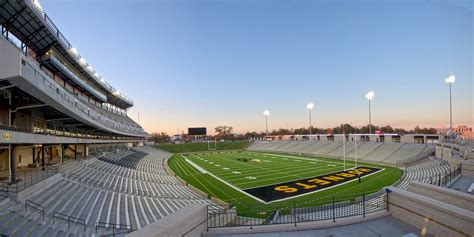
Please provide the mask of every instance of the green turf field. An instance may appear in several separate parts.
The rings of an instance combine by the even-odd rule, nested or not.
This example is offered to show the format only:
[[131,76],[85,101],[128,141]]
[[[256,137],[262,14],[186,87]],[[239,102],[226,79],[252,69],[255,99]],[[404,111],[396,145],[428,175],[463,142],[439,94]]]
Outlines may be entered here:
[[[338,201],[351,200],[364,194],[369,194],[380,190],[384,187],[391,185],[401,177],[403,171],[395,168],[363,163],[357,165],[384,169],[379,172],[362,178],[361,183],[356,180],[315,192],[283,200],[279,200],[266,203],[255,199],[239,190],[243,190],[291,181],[295,181],[344,170],[343,161],[339,160],[305,156],[265,153],[245,151],[235,151],[233,152],[209,152],[191,153],[187,155],[178,154],[173,156],[168,162],[172,170],[191,185],[209,194],[235,206],[241,214],[251,209],[269,210],[276,208],[287,208],[295,206],[299,207],[326,204],[332,202],[332,195]],[[354,166],[353,162],[347,161],[346,170]]]
[[[196,151],[208,151],[208,143],[187,143],[185,144],[163,144],[157,145],[158,148],[173,153],[198,152]],[[217,146],[216,144],[217,149],[215,150],[241,150],[245,148],[248,144],[250,142],[246,141],[226,141],[224,142],[217,142]],[[215,143],[211,141],[211,148],[215,147]]]

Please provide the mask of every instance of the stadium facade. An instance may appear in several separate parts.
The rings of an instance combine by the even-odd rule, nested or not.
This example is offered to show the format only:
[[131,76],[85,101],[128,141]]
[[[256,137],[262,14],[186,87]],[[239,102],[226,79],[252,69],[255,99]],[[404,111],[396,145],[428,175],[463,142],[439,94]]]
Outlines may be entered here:
[[1,131],[0,168],[3,174],[7,173],[11,182],[16,182],[17,167],[34,167],[61,162],[67,158],[76,159],[100,152],[112,146],[132,146],[141,144],[148,135],[143,128],[127,115],[127,110],[133,106],[134,102],[108,83],[79,53],[70,43],[42,9],[37,1],[29,0],[15,1],[1,0],[0,5],[0,21],[2,38],[0,36],[0,127]]

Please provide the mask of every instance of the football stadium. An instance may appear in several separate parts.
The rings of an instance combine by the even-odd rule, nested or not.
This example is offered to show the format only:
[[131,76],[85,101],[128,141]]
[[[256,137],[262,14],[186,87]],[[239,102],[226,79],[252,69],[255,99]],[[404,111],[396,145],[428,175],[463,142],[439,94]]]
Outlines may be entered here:
[[[136,103],[119,89],[132,89],[137,82],[131,79],[124,88],[113,88],[114,78],[106,79],[80,53],[59,28],[61,19],[52,20],[37,0],[0,0],[0,216],[0,236],[294,236],[474,236],[474,138],[471,127],[453,125],[451,96],[456,94],[451,87],[457,79],[453,74],[442,75],[441,85],[449,84],[449,128],[440,131],[417,128],[410,132],[372,125],[372,102],[376,94],[371,91],[367,93],[369,125],[358,129],[351,122],[332,129],[317,129],[312,125],[313,117],[314,103],[309,103],[305,112],[309,112],[309,127],[301,129],[284,129],[268,131],[270,111],[266,109],[258,122],[253,120],[238,135],[228,126],[217,126],[215,135],[207,129],[213,125],[198,127],[182,122],[181,126],[189,126],[188,133],[178,131],[173,137],[152,132],[131,115]],[[166,109],[156,109],[161,115],[151,119],[155,122],[170,114]],[[249,133],[256,122],[266,129],[261,132]],[[341,114],[334,112],[329,122],[339,121]],[[171,103],[181,97],[177,95],[163,103]],[[213,107],[218,103],[214,97],[207,107]],[[388,117],[405,116],[394,111]],[[128,68],[131,75],[140,68]],[[127,56],[117,50],[115,57]],[[141,85],[141,95],[148,85]],[[136,60],[131,51],[128,59]],[[271,104],[273,95],[266,97]],[[352,121],[348,114],[343,120]],[[472,68],[469,80],[472,86]],[[472,20],[472,8],[468,14]]]

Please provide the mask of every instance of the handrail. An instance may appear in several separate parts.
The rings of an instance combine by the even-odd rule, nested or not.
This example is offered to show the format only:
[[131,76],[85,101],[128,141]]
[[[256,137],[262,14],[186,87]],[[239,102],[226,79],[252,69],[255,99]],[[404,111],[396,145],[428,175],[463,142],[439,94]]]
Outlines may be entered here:
[[9,185],[9,192],[17,193],[20,191],[24,190],[29,187],[46,179],[60,172],[59,170],[53,169],[46,169],[43,171],[38,171],[38,169],[37,168],[34,172],[24,173],[24,176],[20,175],[17,175],[17,178],[22,178],[21,181]]
[[2,182],[4,181],[0,182],[0,197],[2,197],[7,198],[9,195],[9,186],[7,182]]
[[44,212],[44,207],[39,204],[36,203],[30,200],[25,200],[25,214],[27,211],[27,207],[30,207],[37,210],[38,212],[39,210],[42,214],[42,218],[44,222],[45,210]]
[[84,227],[84,232],[86,228],[86,223],[85,219],[75,217],[67,215],[62,213],[56,212],[54,212],[53,215],[53,224],[55,223],[55,219],[59,219],[64,220],[68,222],[68,228],[70,228],[70,223],[74,223],[85,226]]
[[[96,222],[95,227],[95,231],[96,235],[98,232],[98,228],[104,228],[109,229],[107,228],[112,228],[112,235],[114,236],[117,234],[129,233],[133,230],[131,225],[117,223],[101,222]],[[117,230],[124,230],[121,232],[114,232]]]

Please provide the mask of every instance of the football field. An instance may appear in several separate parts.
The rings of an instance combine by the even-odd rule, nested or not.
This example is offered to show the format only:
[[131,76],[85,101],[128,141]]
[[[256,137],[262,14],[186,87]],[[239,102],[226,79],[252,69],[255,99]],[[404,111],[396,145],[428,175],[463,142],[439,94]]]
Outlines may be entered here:
[[378,191],[382,188],[392,184],[398,180],[402,174],[401,170],[394,168],[364,163],[358,163],[356,168],[354,162],[333,159],[294,155],[242,151],[222,152],[200,152],[176,155],[169,160],[169,164],[175,173],[190,184],[212,196],[241,208],[269,208],[280,207],[284,208],[293,205],[304,206],[326,204],[333,195],[338,201],[349,200]]

